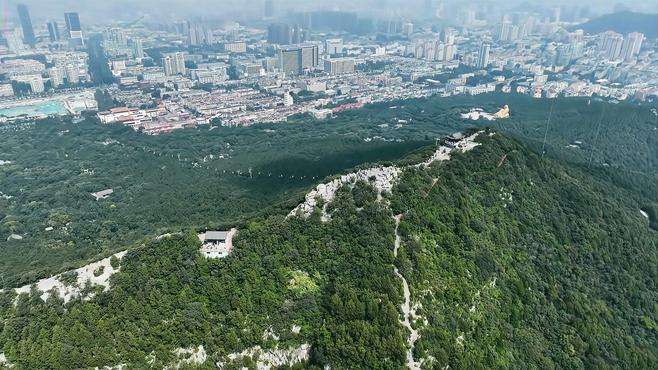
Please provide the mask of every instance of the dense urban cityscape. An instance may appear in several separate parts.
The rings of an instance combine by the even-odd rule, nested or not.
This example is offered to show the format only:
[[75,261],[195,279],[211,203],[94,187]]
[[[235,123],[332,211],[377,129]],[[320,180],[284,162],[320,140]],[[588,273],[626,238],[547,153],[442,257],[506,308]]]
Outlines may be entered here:
[[[6,47],[0,49],[0,97],[0,119],[5,121],[97,110],[103,123],[119,122],[153,134],[198,124],[247,125],[260,122],[280,122],[295,114],[309,114],[320,119],[339,111],[374,102],[434,95],[480,94],[493,92],[527,94],[537,98],[598,96],[612,99],[644,101],[658,96],[658,57],[654,40],[637,31],[623,34],[610,30],[597,33],[586,32],[577,25],[587,22],[588,7],[547,7],[538,12],[524,11],[483,13],[472,6],[453,7],[448,15],[441,1],[425,1],[424,10],[432,17],[418,19],[373,19],[342,11],[314,11],[282,14],[274,0],[265,0],[262,5],[262,17],[247,23],[182,20],[154,24],[138,19],[109,26],[83,23],[85,17],[74,11],[63,14],[63,20],[32,21],[28,6],[17,5],[15,25],[1,31]],[[94,96],[98,88],[105,98],[100,108]]]

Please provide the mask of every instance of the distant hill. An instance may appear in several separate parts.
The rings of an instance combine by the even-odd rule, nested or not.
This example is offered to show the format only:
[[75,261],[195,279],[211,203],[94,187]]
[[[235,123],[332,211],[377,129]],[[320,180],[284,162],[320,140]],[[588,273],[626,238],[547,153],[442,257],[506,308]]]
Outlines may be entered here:
[[641,32],[648,38],[654,38],[658,37],[658,14],[639,13],[627,11],[607,14],[584,23],[573,27],[573,29],[582,29],[588,33],[598,33],[610,30],[623,34],[634,32]]

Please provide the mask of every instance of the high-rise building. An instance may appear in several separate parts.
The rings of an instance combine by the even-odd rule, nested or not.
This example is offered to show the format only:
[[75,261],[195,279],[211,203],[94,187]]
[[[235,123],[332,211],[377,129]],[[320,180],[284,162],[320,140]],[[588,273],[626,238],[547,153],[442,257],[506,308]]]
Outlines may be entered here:
[[319,63],[319,49],[317,45],[299,45],[301,46],[289,47],[280,49],[278,54],[279,60],[279,67],[282,72],[291,75],[297,75],[302,73],[306,69],[312,69],[318,67]]
[[267,41],[272,44],[287,45],[292,43],[292,32],[291,28],[288,24],[282,23],[273,23],[268,26],[268,34]]
[[324,61],[324,71],[331,75],[339,75],[343,74],[354,73],[355,69],[355,63],[354,59],[350,58],[339,58],[335,59],[328,59]]
[[114,76],[121,76],[122,74],[126,69],[126,60],[124,59],[114,59],[109,62],[110,64],[110,68]]
[[455,59],[455,56],[457,52],[457,46],[453,44],[446,44],[444,50],[444,55],[442,60],[445,61],[451,61]]
[[402,26],[402,32],[405,36],[409,37],[414,31],[414,24],[410,22],[405,22]]
[[48,75],[50,79],[51,85],[52,87],[56,88],[64,84],[64,72],[61,68],[57,67],[53,67],[49,69],[48,70]]
[[188,26],[189,22],[183,21],[178,21],[173,24],[173,28],[175,32],[181,35],[187,36],[188,34]]
[[283,97],[283,105],[287,107],[291,106],[294,104],[294,100],[292,96],[289,92],[286,92]]
[[245,62],[239,62],[236,66],[241,76],[258,76],[264,73],[264,69],[261,63]]
[[490,51],[490,45],[485,43],[483,43],[480,48],[478,56],[477,64],[477,68],[485,68],[489,65]]
[[67,32],[77,31],[81,31],[81,26],[78,13],[74,12],[68,12],[64,14]]
[[404,53],[407,55],[413,55],[414,58],[419,59],[423,58],[425,52],[423,43],[415,43],[408,49],[410,50]]
[[292,27],[292,38],[291,43],[293,44],[297,44],[304,43],[307,39],[307,31],[303,29],[300,25],[296,25]]
[[56,21],[50,21],[48,22],[47,23],[47,27],[49,35],[50,40],[51,42],[55,42],[60,41],[61,37],[58,25]]
[[383,21],[380,24],[380,28],[382,32],[391,35],[401,32],[401,23],[394,20],[389,20],[391,19]]
[[433,43],[429,43],[428,46],[431,47],[431,51],[433,52],[433,56],[427,56],[427,60],[443,61],[445,57],[446,48],[446,44],[442,42],[438,41],[437,41],[432,44]]
[[262,60],[262,64],[265,71],[268,72],[274,72],[277,67],[278,63],[278,59],[273,57],[267,57]]
[[510,41],[510,37],[511,33],[512,25],[510,21],[503,21],[500,25],[496,36],[498,41]]
[[295,25],[291,27],[292,34],[292,38],[291,43],[294,44],[298,44],[303,42],[304,41],[303,30],[299,25]]
[[45,91],[45,87],[43,79],[41,75],[35,75],[30,78],[28,82],[33,93],[40,93]]
[[174,53],[174,58],[176,69],[178,73],[184,75],[186,74],[185,59],[185,54],[182,52],[178,52]]
[[557,46],[555,65],[563,67],[568,65],[571,62],[573,50],[570,45],[562,44]]
[[435,17],[440,19],[444,18],[445,14],[444,9],[445,11],[444,4],[442,1],[439,1],[434,10],[434,15]]
[[185,28],[187,33],[187,44],[190,45],[199,45],[201,42],[201,36],[197,26],[188,21],[187,23],[187,27]]
[[520,27],[516,25],[512,25],[508,39],[508,41],[512,42],[518,40],[520,36]]
[[476,11],[472,9],[467,9],[464,15],[464,22],[466,26],[471,26],[475,24],[477,20],[476,13]]
[[317,45],[300,45],[301,51],[301,65],[302,69],[311,69],[315,68],[319,66],[319,49]]
[[609,60],[614,60],[618,59],[621,55],[622,48],[624,40],[622,35],[612,31],[607,31],[602,33],[600,37],[600,50],[605,57]]
[[264,17],[266,18],[270,18],[274,17],[274,5],[273,0],[265,0],[264,9]]
[[343,40],[341,39],[328,39],[326,40],[325,41],[325,53],[329,55],[342,54],[344,46],[343,45]]
[[18,14],[23,34],[23,39],[25,43],[31,46],[34,46],[36,42],[36,38],[34,32],[32,24],[27,6],[23,4],[19,4],[17,7]]
[[144,58],[145,54],[144,53],[142,40],[140,39],[134,38],[136,39],[131,39],[132,49],[134,58],[139,59],[140,59]]
[[0,84],[0,97],[9,97],[14,95],[13,86],[10,84]]
[[175,65],[172,57],[168,56],[166,56],[162,58],[162,63],[164,71],[166,76],[172,76],[176,74],[175,69]]
[[106,29],[103,33],[104,42],[108,42],[116,46],[127,46],[127,39],[125,31],[123,29],[114,27],[115,28]]
[[162,59],[162,64],[165,71],[165,76],[171,76],[179,74],[184,75],[186,74],[185,60],[185,56],[183,52],[177,52],[175,53],[166,54]]
[[289,75],[296,75],[301,73],[301,50],[297,48],[285,48],[279,50],[278,54],[279,60],[279,70]]
[[1,32],[7,44],[9,51],[16,52],[24,49],[24,45],[22,41],[18,29],[9,29]]
[[583,42],[584,40],[584,30],[580,29],[578,29],[571,33],[569,33],[568,37],[570,42]]
[[639,53],[641,48],[642,43],[644,39],[644,35],[638,32],[628,33],[622,44],[621,53],[621,58],[625,61],[631,61],[635,59]]
[[445,44],[454,44],[455,42],[455,32],[456,31],[451,28],[444,28],[441,32],[440,37],[441,41]]
[[187,33],[187,44],[195,46],[198,45],[213,45],[215,42],[213,31],[211,28],[203,24],[195,23],[188,21],[185,28]]
[[429,41],[421,45],[421,52],[419,58],[423,58],[426,60],[431,61],[435,59],[436,47],[437,46],[435,42]]
[[558,5],[558,7],[553,8],[552,13],[552,21],[555,23],[559,23],[561,19],[561,9]]
[[30,88],[33,93],[40,93],[45,91],[45,86],[41,74],[36,74],[32,75],[23,75],[12,77],[13,80],[19,82],[29,84]]
[[333,21],[331,15],[324,17],[322,12],[318,13],[312,13],[307,11],[302,13],[301,15],[295,18],[299,25],[305,29],[312,29],[314,25],[321,27],[327,27],[331,29],[341,29],[341,25],[339,22],[338,24]]
[[419,42],[414,44],[413,53],[415,58],[419,59],[423,59],[432,60],[434,51],[434,47],[433,43],[429,42]]
[[585,45],[586,45],[584,41],[574,41],[569,44],[569,47],[571,55],[571,60],[580,58],[584,55],[585,49]]
[[637,32],[633,32],[628,35],[628,37],[634,39],[633,43],[633,52],[636,56],[637,55],[639,54],[641,50],[642,44],[645,38],[644,34]]
[[457,50],[455,45],[456,31],[450,28],[444,28],[440,34],[440,42],[435,42],[434,53],[434,60],[439,61],[450,61],[454,59]]
[[533,34],[535,30],[536,19],[532,16],[528,16],[525,21],[522,25],[522,33],[520,30],[520,37],[524,37]]
[[207,45],[213,45],[215,44],[215,40],[213,30],[209,27],[204,27],[204,31],[203,29],[204,35],[204,43]]
[[68,12],[64,14],[67,34],[68,38],[72,45],[77,46],[84,46],[84,40],[82,32],[78,13],[74,12]]
[[242,41],[236,41],[234,42],[226,42],[222,44],[222,48],[225,52],[236,53],[245,53],[247,50],[247,46],[246,42]]
[[80,71],[78,66],[74,63],[67,63],[65,67],[66,75],[69,84],[74,85],[80,82]]

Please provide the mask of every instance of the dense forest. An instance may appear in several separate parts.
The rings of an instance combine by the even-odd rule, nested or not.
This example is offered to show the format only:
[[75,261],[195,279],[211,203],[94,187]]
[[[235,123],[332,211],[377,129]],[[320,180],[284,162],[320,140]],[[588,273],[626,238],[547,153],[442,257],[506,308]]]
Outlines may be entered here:
[[[136,368],[165,366],[175,360],[173,350],[203,345],[209,356],[203,367],[228,361],[228,355],[259,344],[264,349],[294,347],[306,342],[312,346],[309,358],[301,366],[313,368],[401,368],[405,362],[407,330],[399,323],[402,286],[392,271],[396,265],[409,282],[419,336],[413,355],[428,368],[589,367],[655,368],[658,363],[656,338],[658,333],[656,244],[658,234],[641,214],[633,192],[595,178],[581,168],[544,157],[504,134],[492,132],[478,136],[479,146],[469,152],[455,155],[450,161],[405,170],[395,188],[379,202],[371,184],[362,181],[340,189],[328,208],[332,220],[322,223],[319,209],[306,219],[275,213],[252,217],[241,226],[232,255],[222,260],[207,260],[198,253],[199,243],[193,230],[158,240],[145,241],[131,249],[121,262],[121,271],[112,277],[112,289],[86,302],[74,300],[64,305],[54,297],[44,302],[35,294],[14,298],[13,292],[0,295],[0,316],[3,322],[0,345],[8,359],[21,367],[62,369],[124,364]],[[415,151],[396,163],[417,163],[431,154],[432,145]],[[397,259],[393,254],[396,214],[401,214],[401,247]],[[230,367],[255,366],[250,358],[230,362]]]
[[657,350],[658,319],[656,282],[658,277],[657,233],[650,228],[637,203],[625,190],[612,184],[596,180],[574,168],[557,165],[497,134],[473,152],[428,171],[408,171],[393,195],[393,213],[403,214],[400,228],[403,239],[397,265],[410,282],[418,306],[420,339],[415,349],[419,358],[432,358],[441,367],[448,363],[451,368],[509,368],[521,365],[542,368],[655,368],[658,363]]
[[[300,201],[307,188],[327,177],[367,163],[395,160],[433,142],[444,135],[476,126],[491,126],[520,140],[536,151],[544,149],[546,157],[577,166],[594,177],[623,187],[655,221],[655,182],[652,174],[655,167],[656,149],[654,144],[656,115],[650,108],[625,103],[613,104],[592,99],[538,100],[518,95],[491,94],[474,97],[428,98],[367,105],[362,109],[344,112],[322,122],[302,115],[284,123],[237,127],[202,126],[196,129],[179,130],[167,135],[149,136],[118,125],[100,125],[93,116],[81,122],[52,119],[30,123],[0,126],[3,135],[0,150],[0,245],[3,255],[0,265],[0,287],[14,287],[75,267],[126,248],[141,240],[173,230],[241,225],[250,218],[288,210]],[[511,119],[496,121],[470,121],[459,116],[475,106],[493,111],[508,103],[512,111]],[[109,188],[115,191],[109,198],[97,201],[89,194]],[[8,239],[13,234],[21,236],[22,240]]]

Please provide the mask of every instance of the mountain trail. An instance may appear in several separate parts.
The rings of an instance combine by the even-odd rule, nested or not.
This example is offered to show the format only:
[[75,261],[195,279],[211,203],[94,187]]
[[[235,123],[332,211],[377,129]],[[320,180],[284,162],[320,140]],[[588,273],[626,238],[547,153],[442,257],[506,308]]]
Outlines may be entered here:
[[[419,337],[418,331],[412,327],[411,322],[413,314],[412,312],[411,305],[410,289],[407,281],[402,274],[400,274],[397,267],[394,267],[394,272],[396,276],[402,280],[404,295],[404,301],[401,307],[403,313],[404,319],[399,322],[411,332],[407,340],[409,347],[407,351],[407,368],[415,370],[420,368],[420,362],[416,362],[413,357],[413,352],[415,344]],[[396,258],[401,240],[399,233],[399,224],[402,217],[402,213],[393,217],[395,221],[395,235],[394,254]]]

